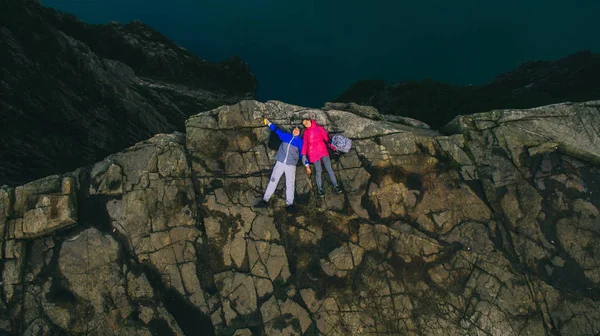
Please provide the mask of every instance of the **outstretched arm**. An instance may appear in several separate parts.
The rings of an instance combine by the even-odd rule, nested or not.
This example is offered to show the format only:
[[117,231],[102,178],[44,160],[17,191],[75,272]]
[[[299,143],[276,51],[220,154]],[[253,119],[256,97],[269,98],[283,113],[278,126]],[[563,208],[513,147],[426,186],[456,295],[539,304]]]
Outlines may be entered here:
[[265,117],[264,122],[270,129],[270,130],[275,132],[282,141],[287,142],[291,141],[292,137],[293,137],[290,133],[286,132],[285,132],[280,129],[276,125],[272,123],[266,118]]
[[327,145],[328,147],[335,151],[337,151],[337,149],[333,146],[331,145],[329,135],[328,137],[328,133],[322,126],[321,128],[321,135],[323,140]]

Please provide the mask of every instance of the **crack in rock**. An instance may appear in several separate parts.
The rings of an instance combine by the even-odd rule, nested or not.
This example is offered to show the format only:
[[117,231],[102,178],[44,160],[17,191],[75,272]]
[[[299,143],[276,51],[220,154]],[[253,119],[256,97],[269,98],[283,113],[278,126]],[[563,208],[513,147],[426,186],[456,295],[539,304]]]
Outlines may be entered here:
[[[244,101],[189,117],[185,134],[160,134],[78,172],[48,177],[13,189],[0,187],[1,284],[0,331],[14,334],[53,333],[69,334],[109,332],[139,335],[162,334],[275,335],[450,334],[597,334],[600,330],[600,268],[599,231],[595,225],[600,215],[600,169],[594,158],[600,155],[591,125],[598,122],[596,108],[583,104],[561,105],[521,111],[498,111],[457,118],[452,125],[458,133],[446,136],[434,131],[369,119],[351,112],[328,109],[309,109],[280,102]],[[260,123],[265,116],[286,130],[306,115],[315,118],[329,130],[342,130],[354,140],[352,151],[333,159],[333,167],[345,194],[337,195],[324,177],[325,199],[316,199],[314,176],[297,169],[296,213],[286,212],[284,185],[279,185],[267,210],[252,207],[263,195],[276,154],[267,148],[268,130]]]

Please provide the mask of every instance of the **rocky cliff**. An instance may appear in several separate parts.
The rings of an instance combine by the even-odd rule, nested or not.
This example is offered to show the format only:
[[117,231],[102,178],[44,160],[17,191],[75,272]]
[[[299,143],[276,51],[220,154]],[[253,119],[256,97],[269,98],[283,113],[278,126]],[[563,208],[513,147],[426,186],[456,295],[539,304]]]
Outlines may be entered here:
[[389,85],[380,80],[362,80],[355,83],[337,98],[337,102],[352,102],[376,107],[381,113],[415,118],[429,124],[434,128],[438,129],[442,127],[456,116],[504,108],[528,108],[567,101],[584,101],[600,99],[600,83],[597,79],[600,75],[600,54],[595,54],[589,51],[581,51],[555,61],[534,61],[525,63],[513,70],[498,76],[491,82],[480,86],[458,86],[431,80],[405,82]]
[[88,25],[72,16],[41,6],[38,1],[14,0],[0,0],[0,136],[0,184],[18,185],[34,179],[75,169],[81,165],[90,164],[156,134],[184,130],[184,122],[191,114],[254,97],[256,82],[247,65],[239,59],[233,58],[217,64],[201,59],[175,44],[148,26],[136,21],[129,24]]
[[[585,335],[600,333],[600,132],[600,101],[546,106],[528,110],[500,110],[459,117],[447,126],[447,136],[431,130],[369,119],[347,111],[309,109],[277,102],[245,101],[194,115],[186,121],[186,133],[161,134],[71,173],[51,176],[13,188],[0,188],[1,285],[0,290],[0,329],[3,333],[30,335],[62,334],[121,335],[495,335]],[[280,188],[270,209],[251,208],[262,195],[269,179],[275,152],[267,149],[268,130],[260,123],[264,115],[285,128],[308,114],[331,130],[342,130],[354,140],[352,151],[335,159],[333,166],[346,193],[335,195],[326,180],[326,198],[316,199],[314,181],[300,168],[297,173],[298,214],[287,214]]]

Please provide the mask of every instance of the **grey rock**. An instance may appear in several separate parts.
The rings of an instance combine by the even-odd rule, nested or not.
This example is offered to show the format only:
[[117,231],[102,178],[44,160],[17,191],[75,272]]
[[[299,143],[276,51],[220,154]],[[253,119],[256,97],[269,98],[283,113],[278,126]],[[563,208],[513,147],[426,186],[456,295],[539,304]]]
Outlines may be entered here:
[[[184,319],[175,319],[169,311],[164,290],[175,292],[183,313],[194,314],[194,325],[211,324],[216,334],[247,334],[259,326],[265,335],[297,335],[310,334],[353,335],[373,333],[446,335],[451,334],[592,334],[600,332],[595,294],[600,285],[597,218],[600,168],[588,157],[561,150],[562,137],[581,130],[577,123],[560,123],[560,131],[550,131],[554,117],[543,117],[564,108],[554,106],[519,112],[464,117],[460,134],[442,135],[438,132],[364,118],[346,111],[308,109],[275,101],[266,102],[246,101],[197,114],[187,121],[187,134],[160,134],[74,174],[50,177],[15,189],[0,188],[0,220],[4,221],[1,313],[0,326],[12,333],[39,332],[74,334],[89,326],[115,334],[150,334],[148,325],[158,323],[180,336],[189,326]],[[330,129],[344,129],[355,138],[353,151],[333,160],[333,167],[345,194],[335,195],[324,176],[326,198],[320,201],[314,193],[314,178],[297,169],[297,214],[286,213],[283,186],[278,187],[268,209],[251,207],[264,193],[274,162],[274,153],[266,148],[268,131],[260,122],[265,116],[288,128],[295,120],[310,115]],[[27,213],[68,195],[78,195],[70,218],[77,218],[79,224],[70,230],[52,225],[36,236],[23,236]],[[578,152],[593,153],[592,139],[580,145]],[[73,297],[68,304],[55,298],[57,292]],[[24,324],[13,331],[14,322],[23,316]],[[585,104],[569,107],[581,112],[590,107]],[[574,280],[568,287],[560,279]]]
[[142,307],[140,311],[139,316],[142,321],[147,324],[154,318],[154,312],[151,308],[147,307]]
[[[597,144],[600,140],[600,136],[594,127],[600,122],[600,118],[596,106],[600,105],[600,101],[582,103],[565,103],[545,106],[527,110],[497,110],[465,116],[458,116],[445,127],[448,132],[465,133],[472,131],[482,131],[487,130],[504,138],[511,142],[517,142],[527,147],[546,146],[550,148],[557,147],[559,151],[572,156],[595,163],[600,165],[600,150]],[[511,157],[516,158],[511,151]],[[545,153],[549,150],[540,150]],[[482,122],[486,122],[485,126]]]
[[430,129],[431,127],[427,124],[418,120],[411,118],[394,115],[383,115],[383,119],[390,122],[397,123],[413,127],[426,129]]
[[127,275],[127,282],[128,296],[134,299],[151,299],[154,295],[154,291],[147,278],[144,274],[137,276],[130,272]]
[[[312,323],[312,322],[307,312],[297,303],[289,299],[283,301],[279,300],[272,296],[269,300],[262,304],[260,308],[262,319],[265,324],[265,328],[268,335],[303,335]],[[298,331],[292,326],[294,322],[298,323],[300,327]],[[285,316],[291,316],[287,318],[283,319],[281,318]],[[281,328],[282,323],[286,327]],[[280,322],[285,321],[285,323]]]
[[364,106],[353,103],[346,103],[326,102],[324,108],[326,110],[338,110],[351,112],[361,116],[367,118],[375,120],[380,120],[384,119],[377,109],[371,106]]
[[53,231],[73,225],[77,222],[76,213],[75,196],[72,194],[68,195],[57,195],[41,196],[34,209],[28,210],[23,217],[23,222],[22,231],[17,231],[15,237],[18,239],[38,237]]
[[235,312],[229,308],[230,314],[226,312],[225,315],[227,324],[231,324],[232,320],[240,315],[248,315],[256,311],[257,307],[257,301],[256,292],[253,279],[249,276],[241,273],[235,273],[227,272],[225,273],[220,273],[215,275],[215,281],[222,299],[225,303],[236,307]]
[[336,249],[329,253],[329,258],[332,263],[336,269],[346,271],[351,270],[359,266],[362,261],[364,249],[351,243],[342,246]]
[[251,331],[248,329],[240,329],[235,332],[234,336],[251,336],[253,335]]
[[[89,229],[84,231],[71,241],[66,241],[63,245],[61,249],[58,261],[61,273],[65,276],[70,288],[77,296],[89,299],[97,312],[102,312],[106,298],[102,295],[105,293],[110,293],[119,283],[121,279],[121,273],[119,265],[117,264],[119,248],[117,242],[109,236],[106,236],[94,229]],[[91,250],[95,253],[80,253]]]

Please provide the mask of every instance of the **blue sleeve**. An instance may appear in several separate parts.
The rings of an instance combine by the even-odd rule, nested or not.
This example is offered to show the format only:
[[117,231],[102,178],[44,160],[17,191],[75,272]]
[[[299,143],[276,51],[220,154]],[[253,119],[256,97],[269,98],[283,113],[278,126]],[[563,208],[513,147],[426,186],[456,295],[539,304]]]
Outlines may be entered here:
[[278,136],[283,142],[288,142],[288,143],[292,140],[293,136],[291,133],[285,132],[278,128],[275,124],[271,123],[269,126],[270,130],[275,132]]
[[277,128],[276,133],[282,141],[288,143],[292,140],[293,136],[291,133],[285,132]]

